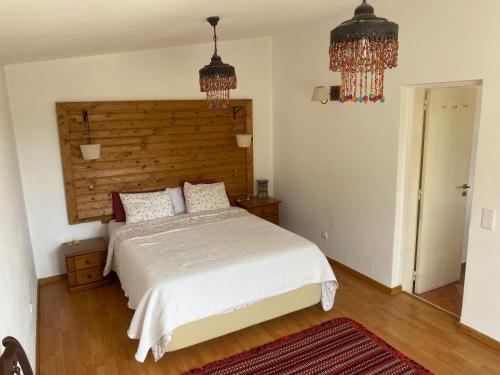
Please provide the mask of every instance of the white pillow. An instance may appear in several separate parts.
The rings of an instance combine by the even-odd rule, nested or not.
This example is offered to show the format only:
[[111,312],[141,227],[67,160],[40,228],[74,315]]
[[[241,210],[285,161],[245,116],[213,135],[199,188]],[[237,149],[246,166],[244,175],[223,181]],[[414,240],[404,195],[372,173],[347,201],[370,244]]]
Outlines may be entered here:
[[122,201],[125,211],[127,224],[142,222],[174,215],[172,204],[169,194],[166,190],[164,191],[145,193],[137,193],[139,194],[131,193],[130,194],[124,193],[120,193],[120,197]]
[[194,213],[225,208],[229,208],[230,204],[226,192],[224,183],[202,184],[193,185],[185,181],[184,188],[185,205],[188,213]]
[[184,213],[186,212],[186,208],[183,194],[182,189],[181,187],[177,187],[175,188],[168,188],[167,190],[169,194],[172,204],[173,207],[173,211],[175,215],[179,214]]

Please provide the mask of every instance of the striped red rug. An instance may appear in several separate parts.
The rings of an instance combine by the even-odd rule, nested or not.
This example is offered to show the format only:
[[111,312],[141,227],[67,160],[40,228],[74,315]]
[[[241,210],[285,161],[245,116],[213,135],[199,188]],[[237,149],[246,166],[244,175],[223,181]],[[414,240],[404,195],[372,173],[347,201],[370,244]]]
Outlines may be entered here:
[[295,334],[222,360],[211,363],[201,368],[191,370],[185,375],[214,375],[257,374],[261,375],[280,374],[299,374],[303,375],[330,374],[406,374],[431,374],[428,370],[395,349],[355,321],[345,318],[338,318]]

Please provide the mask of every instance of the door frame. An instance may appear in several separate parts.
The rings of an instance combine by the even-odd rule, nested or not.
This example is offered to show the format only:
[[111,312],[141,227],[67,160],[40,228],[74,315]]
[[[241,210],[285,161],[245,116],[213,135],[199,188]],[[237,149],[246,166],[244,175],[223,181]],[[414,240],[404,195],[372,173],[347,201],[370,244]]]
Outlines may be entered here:
[[[416,254],[416,237],[415,232],[417,227],[418,185],[416,179],[421,169],[415,170],[416,164],[420,169],[419,157],[421,151],[420,147],[416,148],[411,143],[418,135],[414,130],[415,92],[419,89],[448,88],[459,87],[477,87],[476,109],[473,136],[473,141],[469,179],[472,188],[468,197],[466,217],[469,218],[474,191],[474,181],[477,156],[477,144],[480,121],[483,80],[464,81],[407,85],[402,87],[401,98],[401,120],[399,143],[397,193],[394,243],[401,256],[395,258],[394,268],[399,263],[401,285],[403,290],[409,293],[413,293],[413,279]],[[464,234],[464,246],[468,246],[470,220],[467,218]]]

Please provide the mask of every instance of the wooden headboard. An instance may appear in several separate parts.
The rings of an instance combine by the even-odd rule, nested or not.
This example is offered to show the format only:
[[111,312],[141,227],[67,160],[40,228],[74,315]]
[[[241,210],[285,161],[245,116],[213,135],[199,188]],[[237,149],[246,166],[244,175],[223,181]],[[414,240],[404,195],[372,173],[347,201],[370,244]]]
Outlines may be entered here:
[[[209,109],[205,100],[169,100],[165,101],[90,102],[72,102],[56,103],[68,219],[70,224],[99,220],[106,222],[112,218],[111,191],[143,191],[178,186],[181,181],[197,179],[214,179],[225,182],[228,192],[235,197],[253,195],[253,148],[237,148],[235,135],[239,133],[252,134],[252,100],[230,100],[228,108],[219,110]],[[91,130],[92,142],[101,144],[101,156],[100,160],[84,161],[79,146],[87,143],[87,130],[83,123],[82,111],[87,111]]]

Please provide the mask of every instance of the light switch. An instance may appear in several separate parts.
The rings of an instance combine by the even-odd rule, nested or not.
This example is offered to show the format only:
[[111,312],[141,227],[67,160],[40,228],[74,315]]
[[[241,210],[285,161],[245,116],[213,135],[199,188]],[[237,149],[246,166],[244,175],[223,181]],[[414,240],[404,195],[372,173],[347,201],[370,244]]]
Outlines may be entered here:
[[482,209],[481,222],[481,227],[484,229],[489,230],[493,230],[495,229],[496,219],[496,210],[484,208]]

